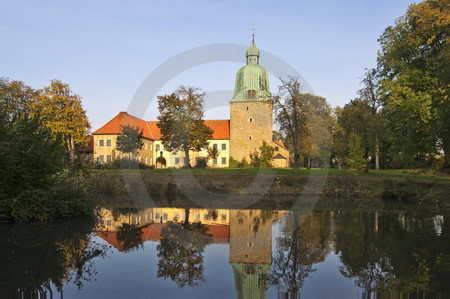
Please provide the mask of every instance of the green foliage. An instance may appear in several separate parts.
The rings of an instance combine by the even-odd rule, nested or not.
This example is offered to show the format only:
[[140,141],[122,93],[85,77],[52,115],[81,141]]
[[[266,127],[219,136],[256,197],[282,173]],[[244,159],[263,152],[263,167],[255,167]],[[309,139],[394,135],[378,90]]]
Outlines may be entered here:
[[21,118],[17,118],[10,123],[5,117],[0,117],[0,189],[5,196],[11,198],[23,192],[47,187],[52,184],[54,174],[58,172],[62,171],[64,152],[59,143],[52,138],[50,132],[35,119]]
[[128,168],[131,169],[131,155],[136,153],[142,148],[144,144],[142,140],[142,136],[143,132],[139,130],[139,128],[127,125],[123,125],[125,126],[121,126],[121,131],[116,141],[116,149],[121,152],[128,155]]
[[[6,201],[10,216],[14,220],[18,221],[35,220],[45,220],[93,213],[94,203],[86,192],[84,187],[79,184],[79,177],[72,177],[62,176],[65,153],[60,139],[56,138],[53,132],[36,112],[34,98],[35,93],[31,89],[20,82],[3,79],[0,83],[0,106],[6,109],[0,111],[0,193]],[[74,165],[67,174],[81,174],[80,169]],[[13,103],[16,98],[18,103]]]
[[143,243],[142,237],[143,233],[141,228],[131,224],[124,223],[117,229],[117,239],[120,243],[122,248],[125,252],[129,252],[143,247],[142,243]]
[[207,168],[207,158],[203,158],[201,157],[196,159],[196,163],[195,168]]
[[346,157],[345,162],[351,166],[359,171],[363,171],[366,167],[366,162],[364,158],[364,149],[362,148],[361,141],[361,137],[355,133],[351,133],[349,137],[347,159]]
[[121,126],[121,131],[117,139],[116,144],[117,142],[116,149],[125,154],[137,154],[138,150],[142,148],[143,144],[142,137],[142,131],[139,131],[139,128],[126,125]]
[[[178,223],[168,222],[161,232],[161,238],[160,243],[157,248],[159,260],[158,265],[157,277],[169,278],[175,282],[179,287],[190,286],[200,286],[205,280],[204,276],[203,257],[203,252],[205,248],[211,241],[211,235],[207,233],[207,227],[200,223]],[[185,209],[185,220],[189,214],[189,209]]]
[[314,158],[319,158],[323,160],[328,160],[331,152],[332,140],[332,131],[335,121],[331,114],[332,110],[330,106],[324,98],[308,94],[302,93],[300,84],[297,78],[290,77],[287,81],[282,81],[277,94],[273,97],[273,101],[275,113],[275,120],[280,126],[281,135],[286,137],[286,144],[294,155],[294,167],[298,169],[300,156],[306,157],[309,161]]
[[445,153],[446,164],[450,166],[450,96],[449,85],[450,51],[448,29],[450,25],[450,8],[446,0],[427,0],[420,3],[411,5],[405,15],[396,20],[396,25],[387,27],[379,39],[381,47],[378,58],[378,66],[380,70],[383,98],[390,134],[391,154],[400,158],[408,167],[412,167],[431,164],[428,157],[438,154],[437,149],[442,149]]
[[[55,177],[52,185],[46,189],[30,189],[22,192],[11,200],[10,211],[11,216],[14,221],[38,221],[51,220],[61,218],[66,218],[85,215],[89,215],[93,216],[93,212],[96,205],[96,199],[83,187],[77,184],[72,177],[66,176]],[[88,186],[85,182],[84,187]]]
[[95,222],[90,219],[76,219],[68,221],[46,222],[38,223],[31,225],[13,225],[1,233],[8,231],[8,242],[2,245],[2,252],[4,259],[2,267],[9,270],[8,283],[3,289],[11,294],[23,294],[27,297],[33,297],[32,294],[48,292],[48,286],[52,285],[60,291],[66,283],[75,284],[80,290],[85,283],[95,279],[96,270],[94,260],[106,256],[108,249],[107,245],[92,242],[91,233],[95,228]]
[[179,151],[183,151],[185,155],[185,167],[190,168],[189,151],[199,151],[208,144],[208,140],[212,139],[212,135],[213,131],[205,124],[203,118],[204,100],[205,94],[201,90],[197,88],[180,86],[174,93],[170,95],[158,96],[158,107],[160,114],[158,117],[158,126],[162,135],[161,140],[166,149],[173,152]]
[[144,163],[142,163],[135,159],[121,157],[115,159],[110,163],[101,165],[102,168],[113,169],[120,169],[124,168],[125,165],[127,165],[129,169],[155,169],[154,165],[147,165]]
[[256,168],[263,167],[272,167],[272,160],[274,151],[273,147],[269,145],[264,141],[260,147],[258,152],[256,149],[254,152],[250,153],[250,157],[251,161],[250,164],[251,166]]
[[244,158],[240,161],[237,160],[230,156],[229,167],[232,168],[244,168],[249,167],[249,163]]

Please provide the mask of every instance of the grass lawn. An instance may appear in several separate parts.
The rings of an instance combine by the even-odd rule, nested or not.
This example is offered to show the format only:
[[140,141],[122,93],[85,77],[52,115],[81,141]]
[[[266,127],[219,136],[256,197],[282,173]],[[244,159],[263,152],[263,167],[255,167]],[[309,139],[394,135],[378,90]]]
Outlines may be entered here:
[[444,181],[450,181],[450,176],[439,173],[434,173],[427,171],[412,171],[384,169],[380,170],[371,169],[369,172],[363,173],[348,169],[344,170],[332,169],[312,169],[300,168],[297,173],[291,168],[262,168],[258,169],[252,168],[215,168],[199,169],[196,168],[192,169],[154,169],[150,170],[134,169],[97,170],[93,172],[116,173],[131,173],[154,174],[165,174],[169,175],[174,174],[192,173],[195,175],[246,175],[267,174],[287,176],[306,176],[310,175],[317,176],[355,176],[362,177],[395,178],[409,178]]

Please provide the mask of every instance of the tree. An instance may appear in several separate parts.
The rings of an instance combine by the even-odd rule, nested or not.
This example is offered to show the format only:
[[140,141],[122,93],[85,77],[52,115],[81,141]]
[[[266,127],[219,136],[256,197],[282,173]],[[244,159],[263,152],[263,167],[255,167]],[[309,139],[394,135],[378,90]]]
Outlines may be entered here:
[[364,149],[362,148],[361,141],[361,137],[355,133],[351,133],[349,137],[348,148],[348,152],[347,157],[345,161],[346,163],[360,171],[364,170],[366,167],[366,162],[364,158]]
[[143,233],[142,228],[132,224],[124,223],[117,229],[117,239],[120,243],[122,247],[125,252],[130,252],[138,249],[143,247],[142,244],[143,243],[142,238]]
[[368,129],[367,130],[368,134],[367,139],[371,153],[375,156],[375,169],[380,169],[380,144],[383,138],[385,122],[384,116],[382,113],[381,89],[379,81],[379,73],[376,69],[366,70],[362,81],[363,87],[358,91],[359,99],[369,106],[369,120],[367,124]]
[[204,225],[200,223],[188,223],[189,213],[189,209],[185,208],[185,221],[181,223],[168,222],[162,230],[160,243],[157,247],[159,258],[157,276],[172,279],[179,287],[190,286],[198,286],[204,281],[203,252],[205,248],[211,241],[211,235],[207,233],[208,228]]
[[180,86],[173,94],[161,96],[158,96],[158,107],[160,114],[158,118],[159,121],[157,125],[161,132],[161,139],[164,146],[170,151],[174,152],[182,150],[185,155],[185,167],[190,169],[189,151],[199,151],[208,144],[208,140],[212,139],[212,135],[213,131],[204,123],[203,117],[204,101],[205,93],[198,88]]
[[450,95],[449,88],[450,48],[449,44],[450,8],[446,0],[427,0],[417,4],[410,5],[405,15],[396,20],[395,25],[387,27],[379,39],[381,48],[378,57],[378,67],[380,71],[383,103],[391,136],[392,148],[397,155],[407,164],[415,166],[428,162],[428,157],[432,157],[437,154],[436,144],[440,145],[445,154],[446,164],[450,166]]
[[40,123],[39,119],[30,116],[29,112],[35,93],[31,88],[19,81],[11,81],[1,78],[0,83],[0,125],[0,194],[10,199],[14,198],[23,192],[43,188],[47,188],[52,182],[52,176],[62,170],[63,151],[59,143],[53,139],[49,130]]
[[25,84],[21,81],[11,81],[7,78],[0,77],[0,111],[4,111],[5,114],[3,116],[7,118],[8,121],[14,121],[15,118],[23,118],[29,115],[32,103],[36,98],[37,92],[33,89]]
[[128,155],[128,167],[131,168],[131,155],[136,153],[142,148],[144,144],[142,140],[142,136],[143,132],[138,130],[139,128],[127,125],[121,126],[121,131],[116,141],[116,148],[121,152]]
[[300,154],[301,138],[304,138],[308,134],[306,126],[306,120],[307,108],[301,98],[301,87],[298,78],[290,77],[287,81],[281,80],[282,83],[279,87],[278,93],[273,98],[273,104],[275,112],[275,120],[280,126],[280,131],[283,132],[294,156],[294,170],[298,172]]
[[256,168],[263,167],[272,167],[272,162],[273,158],[274,148],[266,143],[264,140],[262,144],[259,148],[259,151],[257,150],[250,154],[251,165]]
[[[207,148],[208,158],[215,160],[213,159],[217,159],[220,153],[220,152],[217,147],[209,147]],[[213,164],[214,166],[214,163]]]
[[83,109],[80,96],[72,92],[70,86],[58,80],[51,80],[50,85],[39,91],[37,98],[32,107],[33,114],[38,116],[44,125],[49,128],[52,133],[53,137],[61,143],[69,154],[69,158],[72,163],[74,159],[76,148],[86,145],[90,126],[86,113]]
[[304,156],[307,161],[308,167],[310,167],[312,158],[319,157],[323,159],[328,159],[330,155],[332,142],[332,129],[334,121],[332,115],[332,109],[324,98],[308,94],[301,93],[301,87],[298,78],[289,77],[287,81],[282,81],[277,94],[273,97],[273,101],[275,112],[275,120],[280,126],[280,130],[283,136],[286,136],[286,144],[294,154],[294,167],[297,172],[298,169],[300,156]]
[[315,158],[320,160],[320,163],[328,162],[331,154],[332,138],[332,129],[336,120],[332,116],[332,110],[325,98],[309,94],[302,94],[302,98],[308,110],[306,121],[306,136],[301,141],[301,147],[300,152],[305,158],[307,167],[311,168],[311,160]]

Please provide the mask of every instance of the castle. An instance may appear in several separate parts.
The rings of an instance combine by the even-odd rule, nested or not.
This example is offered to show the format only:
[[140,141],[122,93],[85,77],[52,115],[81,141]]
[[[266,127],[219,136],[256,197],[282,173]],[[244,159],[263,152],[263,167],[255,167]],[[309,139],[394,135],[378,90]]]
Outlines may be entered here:
[[[219,153],[217,157],[208,162],[209,166],[216,167],[228,167],[231,157],[238,161],[244,159],[250,163],[250,154],[256,150],[265,142],[274,148],[274,154],[272,163],[274,167],[289,167],[289,152],[281,141],[273,141],[273,110],[269,84],[268,73],[265,68],[259,65],[260,52],[256,46],[253,35],[252,42],[246,53],[246,65],[237,71],[233,98],[230,101],[230,120],[205,120],[205,124],[213,130],[213,137],[209,142],[209,146],[218,149]],[[112,161],[121,154],[116,150],[116,139],[121,130],[121,126],[126,125],[137,127],[142,131],[142,138],[144,145],[138,152],[136,156],[139,162],[148,165],[156,165],[158,157],[164,157],[165,167],[182,167],[184,163],[184,153],[166,151],[161,140],[161,134],[157,125],[157,121],[146,121],[131,115],[126,112],[121,112],[93,133],[93,144],[94,160],[101,164],[113,162]],[[200,151],[190,153],[190,165],[195,165],[199,158],[204,158],[208,156],[206,147]]]

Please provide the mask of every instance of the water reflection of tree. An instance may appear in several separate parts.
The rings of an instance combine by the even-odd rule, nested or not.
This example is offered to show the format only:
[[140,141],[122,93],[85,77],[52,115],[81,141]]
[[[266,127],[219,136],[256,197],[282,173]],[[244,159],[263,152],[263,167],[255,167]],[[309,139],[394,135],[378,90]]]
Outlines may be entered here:
[[142,242],[143,244],[142,235],[143,233],[141,228],[131,224],[124,223],[118,228],[117,233],[117,239],[121,244],[121,246],[125,252],[133,251],[133,250],[142,248]]
[[[383,214],[375,222],[375,215],[367,213],[356,213],[346,212],[336,222],[336,251],[340,253],[343,264],[341,271],[345,277],[355,278],[355,283],[366,291],[367,296],[376,292],[381,293],[387,290],[403,293],[434,290],[435,277],[439,267],[441,253],[442,249],[439,248],[439,241],[430,219],[422,216],[411,217],[406,215]],[[382,224],[378,228],[378,223]]]
[[7,285],[9,285],[11,295],[17,293],[26,296],[39,292],[51,294],[51,284],[55,285],[58,290],[62,290],[63,283],[71,281],[81,289],[85,283],[90,281],[96,273],[93,259],[106,254],[107,247],[93,242],[89,235],[94,226],[93,222],[84,219],[80,220],[46,224],[47,223],[14,225],[8,233],[8,240],[2,248],[7,256],[6,265],[2,264],[2,269],[9,272]]
[[306,278],[314,271],[313,264],[324,260],[329,251],[329,238],[330,218],[327,212],[324,218],[322,213],[312,213],[305,215],[301,215],[297,210],[288,215],[283,230],[283,234],[277,239],[277,251],[274,257],[269,278],[270,285],[275,286],[278,291],[287,295],[291,298],[297,298],[299,292],[303,285]]
[[188,223],[189,213],[189,209],[185,209],[185,221],[182,223],[168,222],[161,232],[161,238],[160,243],[157,247],[159,260],[158,266],[157,277],[169,278],[175,282],[180,287],[201,285],[205,280],[203,262],[203,253],[206,247],[211,241],[211,235],[207,234],[207,227],[200,223]]

